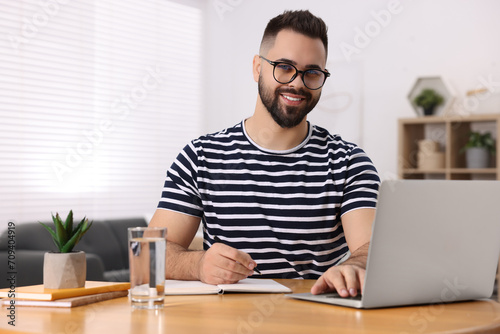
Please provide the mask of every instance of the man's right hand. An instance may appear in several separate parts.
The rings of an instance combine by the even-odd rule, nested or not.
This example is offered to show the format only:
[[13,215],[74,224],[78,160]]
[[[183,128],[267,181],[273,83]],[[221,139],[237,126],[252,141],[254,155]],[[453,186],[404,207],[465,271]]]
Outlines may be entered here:
[[205,283],[212,284],[226,284],[235,283],[253,274],[253,268],[255,268],[257,264],[248,254],[221,243],[214,243],[202,256],[198,265],[198,272],[199,280]]
[[187,280],[198,280],[210,284],[224,284],[235,283],[253,274],[253,269],[258,265],[249,255],[234,248],[221,243],[215,243],[208,251],[195,251],[187,250],[197,231],[201,218],[169,210],[157,209],[149,225],[150,226],[167,227],[166,279]]

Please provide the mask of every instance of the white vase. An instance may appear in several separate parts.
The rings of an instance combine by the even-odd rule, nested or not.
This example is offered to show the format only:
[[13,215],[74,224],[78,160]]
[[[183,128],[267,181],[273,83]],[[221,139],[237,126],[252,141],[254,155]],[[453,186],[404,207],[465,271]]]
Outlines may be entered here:
[[475,169],[484,168],[488,168],[489,166],[489,153],[488,149],[480,147],[471,147],[473,148],[468,148],[466,151],[466,160],[467,168]]
[[55,289],[78,288],[85,286],[86,276],[86,254],[82,251],[75,251],[77,252],[63,253],[49,252],[44,254],[43,278],[44,284],[44,288],[49,289]]

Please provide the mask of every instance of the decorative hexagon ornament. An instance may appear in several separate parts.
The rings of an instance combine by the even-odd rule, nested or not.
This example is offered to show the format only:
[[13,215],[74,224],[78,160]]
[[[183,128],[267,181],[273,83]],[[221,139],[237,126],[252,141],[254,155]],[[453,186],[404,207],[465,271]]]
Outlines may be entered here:
[[418,77],[416,81],[412,87],[408,95],[408,100],[418,116],[424,116],[423,109],[414,103],[415,98],[425,89],[432,89],[436,92],[443,97],[444,102],[435,108],[433,115],[441,115],[446,113],[448,109],[453,105],[454,95],[452,89],[444,82],[440,76],[436,76],[434,77]]

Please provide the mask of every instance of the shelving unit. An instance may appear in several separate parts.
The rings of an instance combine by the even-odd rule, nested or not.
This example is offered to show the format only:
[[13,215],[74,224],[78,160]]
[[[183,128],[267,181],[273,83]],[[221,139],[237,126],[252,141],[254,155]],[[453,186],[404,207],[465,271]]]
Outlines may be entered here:
[[[496,148],[500,149],[500,114],[482,114],[484,115],[450,116],[432,116],[400,119],[398,128],[399,134],[399,152],[398,171],[400,179],[425,179],[430,178],[437,179],[458,180],[485,179],[500,180],[500,152],[493,156],[491,166],[484,169],[466,169],[465,154],[459,152],[467,142],[470,131],[477,127],[485,126],[492,131],[496,141]],[[431,139],[439,142],[445,156],[445,164],[443,168],[435,169],[420,169],[417,164],[418,140]]]

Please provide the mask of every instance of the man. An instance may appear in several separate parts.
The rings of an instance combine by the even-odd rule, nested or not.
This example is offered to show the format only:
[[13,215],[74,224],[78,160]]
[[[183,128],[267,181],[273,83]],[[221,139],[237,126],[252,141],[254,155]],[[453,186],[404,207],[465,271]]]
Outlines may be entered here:
[[[336,289],[342,297],[355,296],[362,287],[379,183],[377,172],[370,160],[360,148],[307,122],[307,115],[319,101],[322,87],[330,73],[325,69],[327,57],[327,28],[323,21],[307,11],[287,11],[270,21],[264,33],[259,54],[253,58],[253,74],[259,90],[254,115],[235,126],[217,133],[200,137],[186,146],[168,171],[162,198],[151,222],[151,226],[164,226],[168,227],[167,258],[167,278],[197,280],[212,284],[233,283],[252,275],[257,265],[263,277],[286,278],[318,278],[311,292],[316,294]],[[201,220],[203,224],[205,251],[187,251]],[[337,266],[349,249],[351,254],[348,260]]]

